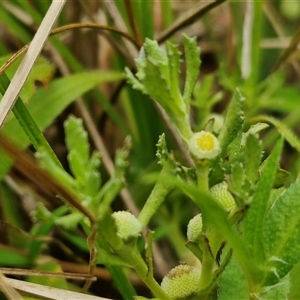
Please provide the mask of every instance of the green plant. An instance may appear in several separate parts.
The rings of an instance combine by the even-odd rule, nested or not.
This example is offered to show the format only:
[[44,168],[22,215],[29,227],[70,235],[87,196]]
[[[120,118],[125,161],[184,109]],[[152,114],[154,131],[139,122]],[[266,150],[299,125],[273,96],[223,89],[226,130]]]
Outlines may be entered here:
[[[245,21],[245,36],[239,30],[241,4],[233,3],[227,5],[232,11],[237,36],[245,38],[242,47],[238,46],[239,55],[237,66],[221,65],[216,74],[199,77],[201,51],[197,46],[197,39],[182,35],[182,46],[168,40],[164,49],[159,44],[186,23],[226,1],[218,1],[200,6],[184,21],[172,23],[172,1],[163,1],[162,8],[166,17],[163,21],[169,28],[154,41],[155,23],[142,15],[154,15],[149,1],[115,1],[114,15],[106,5],[109,22],[116,26],[113,16],[117,13],[132,35],[114,27],[89,23],[64,26],[52,31],[51,44],[60,58],[59,69],[65,77],[54,76],[54,65],[42,56],[37,61],[13,109],[15,117],[11,116],[1,131],[0,178],[5,180],[0,184],[2,220],[0,226],[6,232],[9,249],[0,245],[0,264],[6,266],[42,269],[46,271],[61,272],[61,265],[49,254],[46,262],[43,257],[51,252],[53,244],[73,261],[82,262],[82,255],[89,255],[89,272],[82,277],[87,281],[82,289],[87,290],[99,265],[104,266],[124,299],[145,299],[144,295],[161,299],[281,299],[297,297],[299,259],[299,183],[296,163],[290,174],[282,168],[279,158],[287,156],[287,150],[283,148],[283,140],[300,152],[300,142],[289,128],[298,120],[297,88],[286,85],[285,76],[280,72],[269,73],[272,66],[263,62],[264,52],[260,47],[263,37],[273,31],[261,29],[266,22],[262,2],[245,5],[258,25],[252,28]],[[72,52],[54,34],[80,27],[109,31],[119,54],[112,58],[113,71],[87,71]],[[31,214],[32,222],[26,226],[15,208],[16,200],[8,173],[14,159],[18,161],[14,168],[55,196],[38,197],[30,190],[35,208]],[[24,43],[31,41],[30,30],[23,28],[15,18],[16,7],[27,11],[34,22],[38,25],[47,7],[46,2],[32,5],[25,1],[17,1],[14,5],[0,3],[0,14],[4,24],[9,25],[16,38]],[[125,142],[122,149],[108,153],[95,129],[98,115],[92,111],[96,103],[102,105],[107,115],[119,129],[112,134]],[[67,155],[58,155],[42,134],[43,129],[56,122],[64,126],[57,138],[66,137],[63,148]],[[20,61],[16,60],[8,69],[6,47],[1,47],[1,63],[0,92],[4,94]],[[38,167],[7,142],[5,137],[10,137],[22,150],[32,143]],[[84,120],[74,116],[62,117],[62,111],[78,97],[77,108]],[[297,33],[289,46],[274,66],[275,70],[285,61],[297,42]],[[139,286],[130,280],[132,270],[148,288],[146,293],[135,291]],[[109,83],[111,102],[95,87],[101,83]],[[64,279],[59,279],[52,285],[71,290],[77,290]],[[171,262],[163,271],[157,261],[166,255]],[[112,104],[121,90],[120,113]],[[226,110],[222,107],[227,95],[232,95]],[[287,120],[272,117],[273,111],[279,116],[287,114]],[[285,13],[289,14],[282,0],[280,6]],[[41,82],[44,87],[35,89],[36,82]],[[140,56],[133,61],[138,47]],[[62,14],[59,24],[63,23],[66,16]],[[188,223],[187,239],[183,234]],[[223,55],[221,51],[217,54],[221,62]],[[216,90],[216,82],[220,85],[222,91]],[[156,244],[164,238],[163,247]],[[27,49],[25,45],[15,57]],[[156,103],[157,112],[149,99]],[[164,127],[160,114],[170,132]],[[274,124],[274,129],[264,122]],[[187,264],[177,264],[187,260]]]

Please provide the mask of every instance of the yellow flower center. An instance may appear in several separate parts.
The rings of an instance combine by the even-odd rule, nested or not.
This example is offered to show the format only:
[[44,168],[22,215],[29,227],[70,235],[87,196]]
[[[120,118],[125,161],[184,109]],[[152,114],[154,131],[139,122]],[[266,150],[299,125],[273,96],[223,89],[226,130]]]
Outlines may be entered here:
[[215,146],[214,136],[212,134],[208,133],[203,133],[197,140],[198,145],[200,149],[207,150],[212,150]]

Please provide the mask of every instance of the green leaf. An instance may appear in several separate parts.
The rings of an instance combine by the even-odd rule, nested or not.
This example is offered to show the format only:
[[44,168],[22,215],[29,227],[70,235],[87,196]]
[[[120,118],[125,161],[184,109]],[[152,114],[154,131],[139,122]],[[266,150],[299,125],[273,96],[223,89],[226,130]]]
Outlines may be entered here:
[[98,247],[97,252],[97,258],[96,262],[97,264],[101,264],[113,266],[117,266],[121,267],[132,268],[132,266],[127,261],[123,259],[119,256],[104,250]]
[[[181,97],[180,88],[180,82],[179,78],[180,70],[180,56],[181,54],[177,46],[169,42],[167,44],[167,50],[169,69],[170,87],[170,91],[171,97],[175,103],[181,103],[183,102]],[[186,106],[184,111],[188,112],[190,106]]]
[[242,127],[244,118],[242,107],[243,106],[243,102],[245,99],[241,94],[239,90],[237,89],[234,94],[232,99],[229,105],[225,119],[224,124],[220,132],[219,139],[222,152],[224,155],[226,153],[227,147],[235,138]]
[[12,267],[16,268],[17,267],[28,267],[28,266],[30,263],[30,258],[23,254],[21,254],[19,250],[14,251],[14,249],[10,248],[4,248],[2,247],[4,246],[0,247],[0,262],[1,266]]
[[262,152],[262,146],[257,136],[251,134],[247,137],[246,141],[244,158],[245,162],[245,172],[248,180],[253,184],[256,182],[258,175],[258,170],[261,162]]
[[[55,71],[55,67],[45,58],[41,56],[39,56],[34,64],[24,85],[23,86],[19,95],[25,103],[28,103],[36,91],[36,83],[41,83],[46,89],[49,82],[53,76]],[[16,60],[14,62],[5,72],[10,80],[11,80],[16,71],[25,55],[22,55]],[[4,65],[9,59],[12,55],[11,54],[0,57],[0,66]]]
[[296,263],[298,264],[295,264],[289,275],[290,279],[290,288],[289,299],[293,300],[300,299],[299,279],[300,267],[300,262]]
[[[53,160],[56,164],[60,166],[60,163],[47,141],[35,122],[25,105],[20,97],[17,97],[16,103],[12,109],[15,117],[29,139],[36,150],[43,148]],[[7,89],[10,83],[10,81],[6,74],[7,73],[2,73],[0,77],[0,89],[3,94]]]
[[300,204],[299,200],[300,194],[300,180],[298,180],[293,184],[283,193],[279,197],[267,215],[263,232],[263,238],[265,253],[268,260],[267,266],[271,268],[271,272],[266,281],[266,285],[273,284],[288,273],[292,268],[300,259]]
[[298,299],[289,297],[290,285],[290,280],[289,276],[287,276],[284,278],[277,284],[263,288],[261,293],[260,293],[258,297],[265,300],[273,300],[292,299]]
[[300,141],[296,135],[282,122],[270,116],[262,115],[254,118],[256,120],[260,120],[269,122],[275,126],[281,134],[287,141],[287,142],[299,152],[300,152]]
[[244,170],[243,164],[239,162],[236,162],[232,164],[231,169],[231,173],[229,181],[229,189],[233,191],[236,194],[241,197],[243,194],[243,184],[245,179]]
[[245,238],[255,261],[258,264],[262,264],[264,259],[263,242],[263,226],[265,217],[267,212],[268,204],[272,188],[275,178],[281,151],[282,147],[282,138],[277,143],[271,154],[268,158],[263,169],[260,180],[258,181],[254,195],[248,211],[244,221],[244,230]]
[[66,138],[66,142],[67,148],[69,152],[74,151],[80,156],[84,164],[88,163],[90,147],[89,145],[87,131],[84,129],[82,119],[74,117],[72,115],[68,117],[68,118],[64,123],[65,132]]
[[185,52],[186,70],[186,76],[184,89],[183,96],[183,100],[188,108],[191,100],[191,97],[196,81],[198,77],[201,61],[200,60],[200,50],[197,46],[195,38],[189,38],[188,36],[184,35],[183,36],[183,43]]
[[[116,72],[106,72],[99,71],[95,72],[84,72],[80,73],[56,80],[50,83],[47,90],[40,88],[30,102],[27,107],[31,115],[40,129],[43,130],[52,123],[55,118],[72,102],[77,98],[89,90],[102,83],[107,82],[120,80],[124,78],[123,74]],[[5,125],[1,131],[23,149],[27,147],[30,143],[26,135],[18,123],[16,119],[10,119]],[[2,179],[9,169],[11,165],[11,160],[7,158],[7,156],[1,153],[0,174],[0,179]]]
[[203,223],[210,226],[220,233],[228,243],[229,247],[233,248],[233,253],[241,266],[247,278],[254,280],[260,279],[262,275],[257,267],[250,259],[248,251],[245,244],[241,238],[238,234],[232,223],[229,221],[228,216],[224,210],[216,201],[213,197],[208,194],[201,191],[196,185],[192,185],[182,181],[176,178],[165,178],[165,182],[169,182],[172,181],[172,183],[181,189],[185,193],[190,196],[196,204],[200,209],[202,213],[203,219]]
[[[218,289],[218,300],[230,300],[235,299],[244,300],[249,299],[249,290],[247,281],[244,273],[241,267],[238,263],[235,257],[233,256],[223,272],[222,273],[220,279],[218,283],[219,288]],[[224,256],[224,254],[221,255]]]

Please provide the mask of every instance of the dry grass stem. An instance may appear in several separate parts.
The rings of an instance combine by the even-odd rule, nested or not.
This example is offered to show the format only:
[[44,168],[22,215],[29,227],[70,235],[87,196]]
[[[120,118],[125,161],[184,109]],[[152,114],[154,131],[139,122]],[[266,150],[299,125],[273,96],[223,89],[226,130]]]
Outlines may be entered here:
[[5,120],[12,109],[14,105],[18,95],[25,82],[34,63],[42,49],[45,42],[50,32],[53,25],[60,13],[65,3],[65,0],[59,2],[53,1],[43,20],[32,41],[25,56],[21,63],[12,80],[7,90],[0,103],[0,128],[4,125]]

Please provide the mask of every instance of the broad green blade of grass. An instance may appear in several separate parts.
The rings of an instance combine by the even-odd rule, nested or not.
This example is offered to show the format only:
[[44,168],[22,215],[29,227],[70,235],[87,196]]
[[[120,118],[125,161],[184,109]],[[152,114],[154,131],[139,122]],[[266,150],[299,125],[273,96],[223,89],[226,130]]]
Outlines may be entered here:
[[257,265],[262,265],[264,261],[265,257],[263,247],[263,232],[264,220],[267,212],[268,204],[272,187],[275,179],[282,147],[282,138],[277,143],[270,156],[268,157],[262,172],[261,177],[257,184],[256,189],[251,202],[250,207],[246,215],[244,222],[244,230],[245,240],[251,252],[251,256],[255,261]]
[[[123,79],[123,74],[116,72],[104,72],[99,71],[95,72],[86,72],[80,73],[56,80],[50,83],[48,90],[40,88],[27,107],[38,127],[43,130],[52,123],[55,118],[73,101],[78,97],[99,84]],[[3,127],[3,133],[19,145],[23,149],[29,145],[29,141],[16,119],[12,119]],[[0,175],[0,180],[5,175],[12,162],[2,155],[1,154]]]

